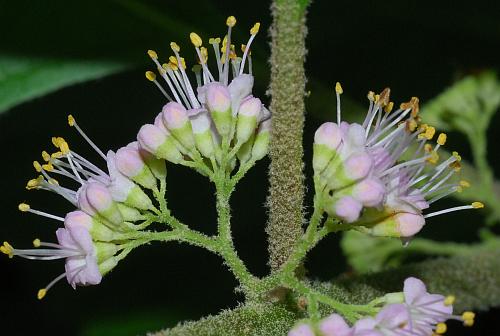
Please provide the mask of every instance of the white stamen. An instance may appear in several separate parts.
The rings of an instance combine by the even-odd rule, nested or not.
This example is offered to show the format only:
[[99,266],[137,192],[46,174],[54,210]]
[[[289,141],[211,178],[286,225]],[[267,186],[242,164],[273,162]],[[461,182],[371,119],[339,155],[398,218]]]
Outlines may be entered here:
[[456,211],[466,210],[473,209],[475,208],[471,205],[466,205],[464,206],[459,206],[443,210],[434,212],[429,214],[424,215],[424,218],[428,218]]

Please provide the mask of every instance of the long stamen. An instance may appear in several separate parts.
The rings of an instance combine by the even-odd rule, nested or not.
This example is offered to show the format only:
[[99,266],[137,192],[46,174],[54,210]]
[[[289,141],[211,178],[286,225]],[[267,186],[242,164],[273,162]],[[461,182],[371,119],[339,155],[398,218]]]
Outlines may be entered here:
[[219,81],[222,79],[222,66],[221,57],[219,49],[220,38],[210,38],[209,41],[209,45],[210,43],[213,47],[217,65],[218,71],[219,77],[218,75]]
[[459,206],[434,212],[429,214],[424,215],[424,218],[428,218],[456,211],[475,209],[483,208],[484,207],[483,203],[479,202],[473,202],[471,205]]
[[156,79],[156,75],[154,72],[150,71],[146,71],[145,75],[147,79],[155,84],[160,91],[169,101],[173,101],[172,99],[164,89],[158,82]]
[[38,210],[32,209],[31,208],[28,204],[24,203],[22,203],[18,205],[18,209],[22,212],[29,212],[34,214],[52,219],[59,221],[64,222],[64,218],[44,212]]
[[230,63],[229,58],[230,54],[231,36],[231,32],[232,28],[236,23],[236,18],[233,16],[229,16],[226,21],[226,25],[228,26],[228,30],[227,35],[225,39],[225,46],[224,57],[223,80],[224,80],[223,84],[227,85],[228,84],[229,76],[229,69]]
[[337,103],[337,125],[340,126],[341,122],[341,107],[340,96],[343,92],[343,89],[340,83],[338,81],[335,86],[336,97]]
[[258,32],[260,27],[260,23],[258,21],[250,30],[251,37],[249,39],[245,48],[241,63],[239,75],[243,74],[245,62],[250,49],[250,47],[255,37]]
[[201,106],[198,101],[194,93],[193,89],[185,72],[184,67],[184,63],[179,54],[180,48],[175,42],[170,42],[170,46],[177,60],[178,69],[180,70],[183,80],[184,84],[186,85],[188,96],[190,99],[191,103],[194,108],[198,108]]
[[106,157],[103,152],[99,149],[97,145],[93,143],[90,139],[77,124],[76,121],[72,115],[68,115],[68,122],[69,126],[74,127],[93,149],[106,161]]
[[63,273],[50,282],[46,287],[39,290],[37,294],[37,298],[40,300],[44,298],[46,295],[49,289],[55,285],[55,284],[61,280],[66,276],[66,272],[64,273]]

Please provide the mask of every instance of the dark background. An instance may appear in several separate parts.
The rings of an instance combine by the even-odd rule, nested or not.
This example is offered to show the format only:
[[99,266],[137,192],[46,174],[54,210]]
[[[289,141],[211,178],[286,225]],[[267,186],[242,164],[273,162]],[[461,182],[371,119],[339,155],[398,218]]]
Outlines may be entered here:
[[[143,72],[151,66],[145,54],[151,47],[165,57],[170,40],[178,41],[188,59],[191,52],[188,34],[193,28],[205,38],[225,33],[225,16],[235,15],[238,20],[235,33],[237,45],[246,42],[248,30],[255,21],[263,23],[253,51],[256,68],[256,85],[254,93],[268,103],[265,93],[269,78],[267,67],[270,16],[268,1],[235,2],[221,1],[14,1],[1,0],[0,5],[0,51],[14,55],[83,59],[105,59],[125,61],[134,65],[128,71],[102,79],[72,86],[16,107],[0,116],[0,140],[2,151],[0,169],[1,211],[0,238],[19,246],[30,246],[34,237],[51,242],[57,223],[17,211],[17,203],[27,201],[35,208],[61,215],[72,209],[56,195],[24,189],[26,181],[35,176],[31,162],[40,157],[41,150],[50,148],[50,136],[63,135],[78,152],[88,153],[95,163],[100,161],[67,124],[66,115],[72,113],[90,137],[102,148],[116,149],[133,140],[141,125],[151,121],[165,103],[161,95],[144,77]],[[500,7],[493,2],[423,1],[336,1],[318,0],[310,7],[307,45],[309,50],[306,67],[312,91],[308,101],[308,115],[305,136],[307,170],[310,174],[310,153],[313,131],[324,119],[333,117],[335,97],[315,95],[314,86],[321,84],[332,88],[336,81],[342,81],[346,96],[364,104],[366,92],[390,86],[396,103],[417,94],[425,103],[461,76],[487,69],[498,70],[500,65]],[[36,292],[63,271],[62,262],[40,263],[17,259],[0,258],[1,275],[0,312],[1,329],[4,334],[103,335],[134,335],[174,325],[180,320],[194,319],[235,306],[242,298],[233,292],[236,282],[217,257],[197,248],[170,243],[145,246],[136,250],[97,286],[73,290],[64,282],[59,283],[42,302],[36,299]],[[233,197],[233,228],[237,249],[254,274],[266,275],[265,200],[268,186],[266,175],[268,162],[266,158],[240,183]],[[215,232],[215,215],[213,189],[205,179],[188,170],[169,164],[168,199],[174,214],[191,226],[208,233]],[[484,224],[476,216],[461,214],[433,220],[422,234],[440,240],[472,241],[476,239],[477,228]],[[325,239],[312,253],[307,263],[311,276],[326,280],[348,270],[338,244],[338,237]],[[465,330],[457,323],[451,325],[450,335],[494,334],[499,309],[478,316],[475,328]],[[470,158],[466,141],[459,133],[449,142]],[[496,116],[490,128],[490,146],[497,145],[500,117]],[[500,168],[498,151],[491,149],[489,159],[497,175]],[[454,224],[453,232],[445,225]]]

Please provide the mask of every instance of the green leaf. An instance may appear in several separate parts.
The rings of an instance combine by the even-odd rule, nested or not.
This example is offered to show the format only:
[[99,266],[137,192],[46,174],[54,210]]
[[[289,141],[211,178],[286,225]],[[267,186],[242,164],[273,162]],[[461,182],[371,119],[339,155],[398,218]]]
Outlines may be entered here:
[[40,97],[63,87],[85,81],[103,77],[124,70],[129,64],[122,62],[92,60],[94,61],[44,58],[34,58],[11,55],[0,55],[0,113],[5,111],[14,106],[34,98]]

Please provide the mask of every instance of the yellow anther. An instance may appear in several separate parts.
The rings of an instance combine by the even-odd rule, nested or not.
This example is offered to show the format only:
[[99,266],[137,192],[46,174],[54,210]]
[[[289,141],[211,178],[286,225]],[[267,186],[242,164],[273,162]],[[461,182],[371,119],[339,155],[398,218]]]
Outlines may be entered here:
[[209,38],[209,44],[216,44],[220,43],[221,39],[218,37],[216,38]]
[[400,106],[401,109],[405,110],[410,109],[412,110],[411,115],[414,119],[416,117],[419,111],[419,101],[418,97],[412,97],[409,102],[402,103]]
[[33,161],[33,165],[35,169],[37,172],[41,172],[42,170],[42,165],[37,161]]
[[201,38],[197,33],[193,32],[191,32],[190,35],[190,39],[192,43],[195,47],[201,47],[202,43],[202,39]]
[[45,296],[47,292],[48,291],[44,288],[43,288],[39,290],[37,294],[37,298],[40,300],[42,300]]
[[381,106],[385,106],[389,103],[390,97],[390,88],[385,88],[380,94],[380,99],[379,97],[380,104]]
[[470,205],[474,208],[477,209],[481,208],[484,208],[484,204],[480,202],[476,201],[477,202],[474,202]]
[[255,23],[253,27],[250,30],[250,34],[252,35],[256,35],[259,31],[260,26],[260,22],[256,22],[258,23]]
[[174,56],[169,56],[169,63],[171,63],[177,66],[178,62],[177,63],[177,58]]
[[439,160],[439,156],[436,151],[432,151],[430,154],[430,156],[427,160],[428,162],[432,164],[436,164]]
[[0,252],[1,252],[9,256],[9,258],[11,258],[15,255],[13,253],[14,251],[13,247],[7,242],[5,241],[1,247],[0,245]]
[[457,159],[455,160],[459,162],[461,161],[461,157],[458,152],[454,151],[453,150],[452,155]]
[[205,47],[201,47],[200,50],[200,52],[202,56],[202,60],[205,64],[207,62],[208,58],[208,52],[206,48]]
[[374,98],[375,98],[375,103],[378,103],[379,102],[380,96],[379,94],[376,94]]
[[440,335],[444,334],[447,330],[447,325],[444,323],[439,323],[436,325],[435,332],[439,335]]
[[49,152],[43,151],[42,152],[42,157],[44,161],[49,162],[51,158],[50,154],[47,153]]
[[149,81],[154,82],[156,79],[156,74],[152,71],[146,71],[145,74],[145,76]]
[[449,306],[453,305],[455,301],[455,296],[451,295],[450,295],[446,297],[444,301],[444,305]]
[[424,151],[428,153],[429,153],[433,150],[433,146],[430,144],[425,144],[424,147]]
[[37,188],[39,184],[37,179],[32,179],[27,182],[26,187],[27,190],[31,190]]
[[390,113],[392,111],[394,104],[394,102],[390,101],[392,102],[390,102],[385,106],[384,110],[386,113]]
[[28,204],[24,203],[21,203],[18,205],[18,209],[22,212],[26,212],[30,210],[30,206]]
[[50,163],[44,164],[43,163],[42,168],[47,171],[49,171],[49,172],[54,170],[54,166],[49,162]]
[[73,127],[75,123],[76,122],[74,117],[70,114],[69,116],[68,114],[68,123],[70,127]]
[[369,91],[367,95],[368,100],[370,101],[374,101],[374,99],[375,93],[373,91]]
[[434,127],[430,126],[428,126],[425,131],[425,137],[429,140],[431,140],[435,134],[436,131]]
[[340,83],[338,82],[337,81],[335,87],[335,91],[337,94],[341,94],[343,93],[343,89]]
[[185,69],[186,69],[186,64],[185,59],[181,57],[180,60],[181,60],[182,68]]
[[180,49],[179,45],[175,42],[171,42],[170,45],[171,49],[176,52],[179,52],[180,50]]
[[425,131],[429,125],[424,123],[423,123],[419,125],[419,130],[421,130],[422,132],[426,132]]
[[156,51],[152,50],[148,50],[147,53],[150,58],[154,60],[158,59],[158,55],[157,55]]
[[236,23],[236,18],[233,16],[229,16],[226,21],[226,25],[230,27],[233,27]]
[[416,130],[418,125],[416,121],[412,119],[411,119],[409,120],[408,120],[406,124],[408,131],[413,132]]
[[465,320],[474,320],[475,316],[475,313],[470,311],[467,311],[462,314],[462,319]]
[[61,138],[57,137],[52,137],[51,140],[53,145],[57,148],[59,147],[59,142],[60,140],[59,139]]
[[59,151],[57,152],[55,152],[51,154],[51,158],[53,159],[57,159],[62,157],[63,155],[63,153]]
[[229,58],[234,60],[235,59],[237,58],[237,55],[235,51],[235,47],[232,43],[230,46],[230,49]]
[[37,248],[41,246],[41,242],[40,239],[37,238],[33,240],[33,246]]
[[447,137],[448,136],[444,133],[440,133],[437,140],[437,143],[442,146],[446,143]]
[[467,188],[470,187],[470,183],[469,182],[465,180],[462,180],[459,182],[460,186]]
[[59,147],[63,155],[69,154],[70,150],[69,151],[69,147],[67,143],[64,139],[61,138],[61,140],[59,144]]

